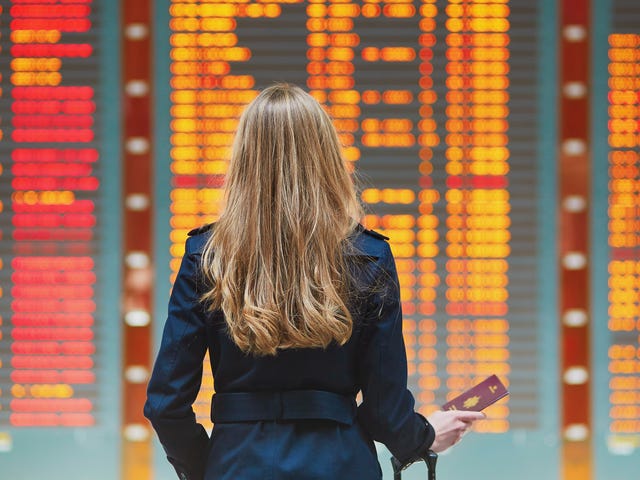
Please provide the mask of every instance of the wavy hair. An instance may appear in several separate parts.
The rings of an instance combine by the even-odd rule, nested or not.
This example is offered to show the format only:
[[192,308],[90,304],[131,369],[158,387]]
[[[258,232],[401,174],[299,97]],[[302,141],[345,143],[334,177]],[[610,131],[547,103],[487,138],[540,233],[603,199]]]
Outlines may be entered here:
[[350,277],[345,256],[350,244],[349,236],[363,215],[356,191],[341,152],[341,145],[330,117],[315,99],[298,87],[286,84],[277,84],[264,90],[246,107],[239,121],[226,180],[225,207],[204,248],[202,267],[210,289],[201,297],[210,310],[223,310],[229,336],[243,352],[259,355],[275,355],[278,349],[320,347],[325,348],[332,342],[342,345],[351,337],[353,321],[347,305]]

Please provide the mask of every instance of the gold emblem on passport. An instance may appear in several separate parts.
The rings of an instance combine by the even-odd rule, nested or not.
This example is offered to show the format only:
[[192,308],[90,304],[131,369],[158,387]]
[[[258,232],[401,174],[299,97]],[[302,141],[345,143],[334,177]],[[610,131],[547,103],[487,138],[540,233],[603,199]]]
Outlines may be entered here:
[[466,409],[471,409],[476,406],[479,402],[480,398],[479,396],[474,396],[467,399],[463,402],[463,407]]
[[441,406],[443,410],[465,410],[480,411],[502,398],[508,395],[509,393],[504,385],[496,375],[492,375],[480,383],[453,399]]

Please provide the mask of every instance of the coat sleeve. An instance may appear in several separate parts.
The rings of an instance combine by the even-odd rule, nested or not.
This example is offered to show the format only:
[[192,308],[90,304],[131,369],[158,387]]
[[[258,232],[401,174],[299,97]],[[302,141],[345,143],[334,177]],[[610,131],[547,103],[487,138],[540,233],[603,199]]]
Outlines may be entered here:
[[415,400],[407,387],[407,362],[402,330],[402,316],[398,278],[393,257],[389,246],[385,241],[383,254],[378,261],[380,268],[378,281],[370,295],[365,329],[364,344],[359,358],[358,373],[363,400],[358,409],[358,419],[363,428],[368,431],[373,439],[386,445],[391,452],[402,464],[406,465],[418,460],[428,449],[435,439],[435,431],[423,416],[414,411]]
[[169,301],[168,315],[164,328],[161,344],[148,387],[144,413],[157,433],[169,460],[176,470],[181,480],[201,480],[204,476],[209,438],[204,428],[197,423],[192,407],[200,388],[202,377],[202,365],[207,346],[206,333],[204,321],[204,311],[199,301],[198,285],[199,255],[192,252],[194,238],[188,238],[186,249]]

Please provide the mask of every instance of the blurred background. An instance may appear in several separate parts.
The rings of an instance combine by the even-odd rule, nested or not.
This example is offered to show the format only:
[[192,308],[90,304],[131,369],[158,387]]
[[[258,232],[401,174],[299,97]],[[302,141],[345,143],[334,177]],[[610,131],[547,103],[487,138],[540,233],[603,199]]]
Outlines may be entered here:
[[[439,479],[637,480],[640,464],[640,8],[638,0],[267,0],[263,1],[147,0],[1,0],[0,19],[0,477],[15,480],[161,480],[175,478],[142,413],[146,383],[164,322],[168,296],[189,229],[217,219],[230,145],[240,111],[262,88],[280,80],[300,84],[327,106],[340,133],[346,159],[358,173],[367,226],[389,235],[400,275],[411,388],[424,414],[494,372],[507,384],[512,395],[486,410],[488,418],[439,461]],[[214,381],[207,372],[195,411],[206,427]],[[404,475],[409,480],[425,478],[424,465],[413,466]],[[391,478],[387,451],[379,447],[385,478]]]

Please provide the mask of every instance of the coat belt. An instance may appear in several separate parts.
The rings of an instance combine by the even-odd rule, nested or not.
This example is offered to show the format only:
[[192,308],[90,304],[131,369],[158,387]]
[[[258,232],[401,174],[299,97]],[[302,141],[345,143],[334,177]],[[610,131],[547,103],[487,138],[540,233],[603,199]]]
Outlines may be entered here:
[[211,414],[212,423],[302,420],[330,420],[348,425],[352,424],[356,415],[356,403],[354,397],[326,391],[312,390],[295,390],[278,392],[249,392],[217,393],[212,397]]

